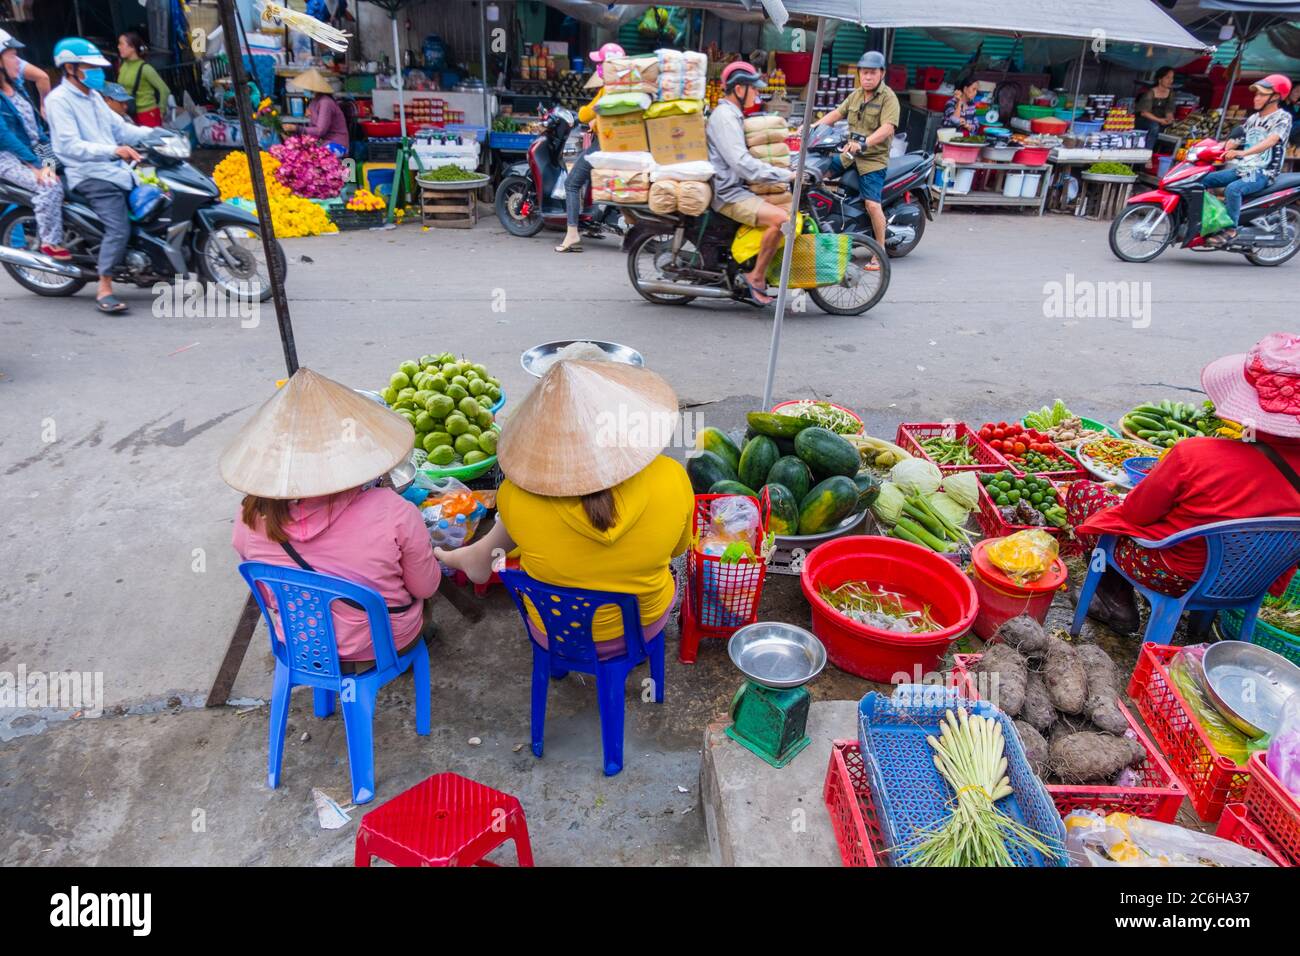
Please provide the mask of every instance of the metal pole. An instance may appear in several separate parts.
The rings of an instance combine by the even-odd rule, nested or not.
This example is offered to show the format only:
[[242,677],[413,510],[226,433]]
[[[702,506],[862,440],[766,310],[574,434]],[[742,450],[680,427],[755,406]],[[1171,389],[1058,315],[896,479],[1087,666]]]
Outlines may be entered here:
[[1082,45],[1080,59],[1078,69],[1076,75],[1076,82],[1074,95],[1068,108],[1071,110],[1070,133],[1074,130],[1075,119],[1077,115],[1077,104],[1080,94],[1083,69],[1085,64],[1089,40],[1084,40]]
[[761,409],[765,411],[771,407],[781,333],[788,297],[788,285],[793,255],[795,227],[798,221],[798,214],[807,154],[807,149],[822,55],[825,19],[819,16],[813,52],[812,66],[805,92],[805,106],[801,132],[800,153],[792,186],[791,219],[786,232],[768,364]]
[[242,60],[242,48],[238,17],[232,0],[219,0],[219,15],[225,40],[238,112],[244,151],[248,161],[251,182],[260,224],[260,233],[271,285],[272,296],[279,328],[287,373],[292,376],[299,366],[289,308],[284,288],[283,264],[275,237],[270,205],[261,163],[258,140],[247,89],[247,77]]
[[391,16],[395,66],[395,83],[398,94],[398,102],[399,120],[401,128],[400,135],[404,143],[406,136],[406,130],[404,106],[404,80],[399,41],[396,13]]
[[[1215,135],[1216,140],[1220,139],[1226,114],[1228,109],[1233,89],[1240,72],[1241,65],[1244,59],[1244,53],[1248,35],[1250,16],[1246,15],[1244,29],[1237,34],[1237,52],[1230,70]],[[1233,20],[1237,20],[1234,15]]]
[[484,125],[490,129],[492,124],[489,105],[489,80],[487,70],[486,11],[486,4],[480,1],[480,56],[483,86],[483,103]]

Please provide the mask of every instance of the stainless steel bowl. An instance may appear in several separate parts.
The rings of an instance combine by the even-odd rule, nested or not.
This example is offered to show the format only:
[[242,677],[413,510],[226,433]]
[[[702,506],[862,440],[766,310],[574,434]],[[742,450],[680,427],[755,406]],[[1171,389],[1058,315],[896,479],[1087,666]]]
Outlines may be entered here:
[[728,641],[728,652],[734,664],[749,679],[764,686],[776,689],[786,689],[801,686],[819,674],[826,664],[826,650],[818,638],[803,628],[780,622],[758,622],[738,629]]
[[408,457],[405,461],[401,462],[388,473],[387,478],[394,490],[400,495],[413,484],[419,467],[412,458]]
[[1273,651],[1243,641],[1222,641],[1208,647],[1203,658],[1206,688],[1215,705],[1231,723],[1249,737],[1258,738],[1276,731],[1281,720],[1285,703],[1291,695],[1300,693],[1300,668]]
[[358,388],[354,388],[353,391],[370,399],[383,406],[387,407],[387,403],[378,391]]
[[529,374],[540,378],[548,368],[543,361],[552,357],[565,347],[576,342],[589,342],[604,351],[610,360],[644,368],[644,358],[638,351],[622,344],[588,339],[556,340],[535,346],[521,353],[521,367]]

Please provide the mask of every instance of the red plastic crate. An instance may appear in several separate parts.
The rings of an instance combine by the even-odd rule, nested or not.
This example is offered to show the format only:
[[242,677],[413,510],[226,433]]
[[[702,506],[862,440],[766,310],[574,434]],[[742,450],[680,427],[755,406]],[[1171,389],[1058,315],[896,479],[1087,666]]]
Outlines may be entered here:
[[1147,642],[1143,647],[1127,691],[1177,777],[1186,789],[1193,807],[1202,820],[1209,822],[1218,820],[1226,804],[1242,802],[1250,775],[1249,771],[1238,766],[1231,760],[1218,754],[1168,674],[1167,665],[1181,648]]
[[[1147,756],[1142,766],[1138,771],[1139,785],[1135,787],[1121,787],[1091,784],[1048,784],[1047,789],[1062,817],[1077,809],[1089,809],[1104,815],[1114,812],[1122,812],[1143,818],[1173,823],[1187,793],[1155,746],[1122,701],[1116,702]],[[951,685],[970,700],[979,699],[976,681],[970,671],[980,658],[980,654],[955,654]]]
[[401,123],[397,120],[364,120],[358,124],[366,138],[394,138],[401,136]]
[[[1063,549],[1069,537],[1065,529],[1058,528],[1052,525],[1011,525],[1004,519],[992,498],[981,482],[979,490],[978,510],[977,519],[984,536],[988,538],[1005,536],[1021,530],[1044,530],[1058,538]],[[1063,491],[1049,478],[1050,484],[1058,489],[1059,499],[1063,502]]]
[[823,793],[843,864],[847,867],[871,867],[887,865],[887,847],[871,792],[868,773],[864,765],[858,740],[838,740],[833,742]]
[[[679,656],[684,663],[694,663],[699,640],[704,637],[727,638],[740,628],[756,621],[766,573],[766,561],[761,557],[724,563],[720,557],[698,553],[693,546],[687,553],[687,580],[679,617],[681,636]],[[695,510],[693,516],[693,536],[698,536],[708,523],[710,504],[714,499],[739,496],[712,494],[695,495]],[[757,554],[766,531],[767,518],[757,499],[749,497],[759,511],[762,527],[753,545]]]
[[943,435],[964,441],[970,448],[974,457],[978,463],[974,465],[938,465],[942,473],[949,473],[966,471],[979,472],[995,472],[1012,467],[1004,457],[989,446],[966,423],[900,423],[896,436],[895,444],[911,454],[929,461],[934,461],[920,446],[920,440]]
[[1278,866],[1287,867],[1295,865],[1286,858],[1277,847],[1272,844],[1243,804],[1233,803],[1226,806],[1215,833],[1219,837],[1237,844],[1261,854]]
[[1287,789],[1267,765],[1264,753],[1256,751],[1249,759],[1250,778],[1246,788],[1243,802],[1248,815],[1290,866],[1300,866],[1300,800]]
[[945,70],[940,67],[918,67],[915,72],[916,80],[916,88],[929,91],[937,89],[943,84]]

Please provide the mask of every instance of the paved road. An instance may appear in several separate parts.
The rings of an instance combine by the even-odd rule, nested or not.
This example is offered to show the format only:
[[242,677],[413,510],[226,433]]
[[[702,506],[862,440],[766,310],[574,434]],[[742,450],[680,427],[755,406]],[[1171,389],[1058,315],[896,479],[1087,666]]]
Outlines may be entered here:
[[[218,453],[284,372],[271,308],[254,329],[228,318],[154,317],[147,291],[126,294],[135,308],[127,318],[96,315],[87,293],[70,300],[40,299],[27,293],[0,276],[0,457],[5,533],[0,572],[0,669],[104,671],[106,703],[150,706],[207,692],[243,597],[228,540],[237,497],[215,474]],[[1234,258],[1173,253],[1146,268],[1119,264],[1107,250],[1105,226],[1067,218],[951,213],[932,226],[917,253],[897,263],[887,301],[863,318],[834,318],[812,311],[788,318],[776,395],[830,397],[861,410],[874,431],[891,436],[897,421],[1008,417],[1061,395],[1076,411],[1112,418],[1135,401],[1196,389],[1201,364],[1223,351],[1244,348],[1264,333],[1294,326],[1295,264],[1264,270]],[[520,397],[530,381],[517,364],[521,349],[552,338],[603,337],[637,346],[692,406],[761,393],[772,313],[732,306],[659,307],[635,297],[616,247],[591,241],[584,256],[557,257],[549,251],[553,236],[515,240],[489,219],[470,232],[399,230],[290,241],[290,294],[301,362],[340,380],[370,387],[384,382],[401,358],[444,349],[470,354],[501,374],[509,395]],[[1122,317],[1045,309],[1054,282],[1077,303],[1094,283],[1145,281]],[[0,732],[32,732],[40,722],[8,720]]]

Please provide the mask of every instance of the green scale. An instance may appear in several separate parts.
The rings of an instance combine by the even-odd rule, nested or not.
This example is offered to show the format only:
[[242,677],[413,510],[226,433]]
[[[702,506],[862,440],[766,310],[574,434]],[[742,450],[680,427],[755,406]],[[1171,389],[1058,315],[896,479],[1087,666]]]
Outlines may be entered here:
[[732,739],[774,767],[784,767],[811,742],[806,732],[811,696],[804,686],[820,672],[826,661],[825,649],[816,637],[802,628],[778,622],[759,622],[740,629],[729,639],[728,650],[733,662],[747,679],[734,696],[730,710],[732,724],[724,732]]

